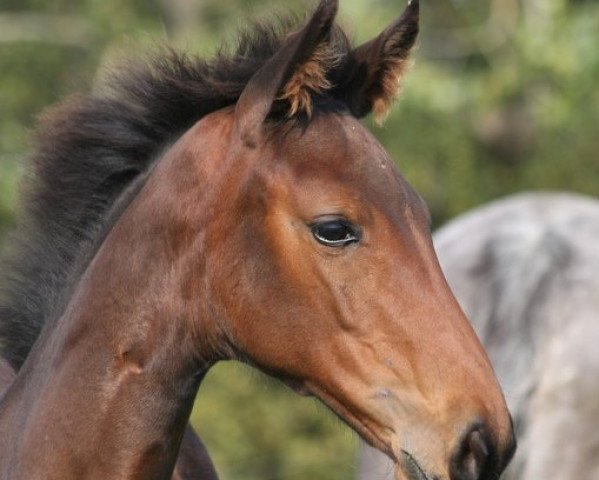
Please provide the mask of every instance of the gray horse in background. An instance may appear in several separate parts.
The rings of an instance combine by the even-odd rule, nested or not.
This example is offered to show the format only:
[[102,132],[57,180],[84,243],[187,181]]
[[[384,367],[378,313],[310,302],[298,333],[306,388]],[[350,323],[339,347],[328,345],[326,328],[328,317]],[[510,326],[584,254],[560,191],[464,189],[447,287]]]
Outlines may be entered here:
[[[529,193],[500,200],[461,216],[438,231],[435,236],[435,244],[442,267],[457,298],[487,350],[502,386],[515,423],[519,446],[514,459],[502,479],[509,480],[599,480],[599,200],[570,194]],[[393,480],[393,465],[381,454],[362,444],[359,462],[359,480]]]

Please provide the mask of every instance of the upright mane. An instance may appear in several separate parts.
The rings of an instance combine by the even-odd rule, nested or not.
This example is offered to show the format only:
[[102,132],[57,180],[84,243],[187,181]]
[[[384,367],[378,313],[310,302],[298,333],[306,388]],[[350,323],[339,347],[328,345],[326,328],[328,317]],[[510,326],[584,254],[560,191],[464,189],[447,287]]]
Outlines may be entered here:
[[[92,93],[74,95],[43,115],[35,136],[35,150],[30,160],[20,226],[13,236],[2,269],[0,281],[0,353],[15,368],[20,368],[44,324],[61,313],[64,297],[84,266],[76,267],[93,254],[97,240],[112,224],[110,213],[116,203],[127,203],[127,199],[119,200],[130,185],[142,183],[145,175],[166,147],[202,117],[221,108],[235,104],[249,80],[280,47],[286,37],[298,24],[297,20],[286,18],[267,24],[256,24],[239,35],[236,50],[223,49],[209,61],[168,49],[144,62],[138,61],[124,63],[125,67],[111,71]],[[308,118],[312,109],[333,99],[339,104],[343,93],[335,87],[345,68],[352,68],[352,53],[346,37],[339,28],[334,28],[328,43],[329,51],[321,58],[332,59],[329,65],[321,65],[322,71],[303,72],[309,89],[315,94],[315,105],[306,105],[305,95],[294,80],[296,95],[289,91],[279,101],[283,114],[303,104]]]

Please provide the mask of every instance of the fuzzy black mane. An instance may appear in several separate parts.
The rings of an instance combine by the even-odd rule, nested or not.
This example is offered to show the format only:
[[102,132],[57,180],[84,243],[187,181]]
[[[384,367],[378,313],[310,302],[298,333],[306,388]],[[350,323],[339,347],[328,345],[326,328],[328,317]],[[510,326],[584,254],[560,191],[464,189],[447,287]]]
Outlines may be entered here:
[[[43,117],[35,138],[36,148],[31,159],[20,228],[14,235],[1,271],[0,286],[0,353],[15,368],[20,368],[46,322],[62,313],[62,302],[83,258],[87,258],[108,222],[109,212],[128,187],[144,176],[163,149],[205,115],[236,102],[251,77],[279,48],[290,29],[294,28],[294,21],[281,21],[273,26],[256,25],[239,36],[238,47],[232,54],[221,52],[209,61],[169,51],[144,63],[137,62],[113,73],[92,93],[74,96],[52,109]],[[339,29],[334,29],[331,44],[339,61],[329,73],[333,86],[351,62],[351,50],[346,38]],[[333,89],[327,95],[338,102],[341,94]]]

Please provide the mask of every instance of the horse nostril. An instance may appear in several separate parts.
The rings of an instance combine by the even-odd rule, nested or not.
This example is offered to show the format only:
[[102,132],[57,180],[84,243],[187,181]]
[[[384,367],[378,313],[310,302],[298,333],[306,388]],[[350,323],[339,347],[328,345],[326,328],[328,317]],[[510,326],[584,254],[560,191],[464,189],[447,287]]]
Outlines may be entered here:
[[466,445],[465,454],[463,460],[465,471],[470,478],[475,479],[479,479],[482,470],[485,465],[489,455],[489,449],[479,430],[474,430],[465,438]]
[[479,423],[469,430],[462,440],[451,461],[450,472],[450,476],[451,480],[482,480],[487,477],[487,473],[492,468],[491,464],[496,456],[494,452],[493,447],[488,435]]

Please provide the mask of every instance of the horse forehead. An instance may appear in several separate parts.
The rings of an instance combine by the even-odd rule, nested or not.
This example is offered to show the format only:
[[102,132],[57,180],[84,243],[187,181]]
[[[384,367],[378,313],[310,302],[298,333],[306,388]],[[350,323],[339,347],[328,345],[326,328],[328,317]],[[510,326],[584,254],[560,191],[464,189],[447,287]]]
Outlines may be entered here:
[[290,136],[285,136],[276,155],[278,161],[283,161],[297,179],[314,177],[320,179],[334,180],[340,183],[351,184],[356,188],[364,187],[371,191],[381,188],[387,190],[391,183],[395,186],[403,181],[383,147],[369,131],[354,117],[342,114],[329,114],[316,117],[304,130],[296,129]]
[[388,160],[388,154],[368,129],[367,129],[353,116],[345,114],[333,113],[316,118],[307,128],[304,143],[308,148],[315,149],[320,153],[329,153],[322,158],[330,160],[331,156],[344,158],[346,165],[355,163],[368,165],[372,164],[372,160]]

